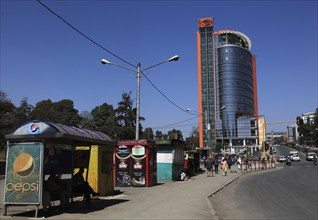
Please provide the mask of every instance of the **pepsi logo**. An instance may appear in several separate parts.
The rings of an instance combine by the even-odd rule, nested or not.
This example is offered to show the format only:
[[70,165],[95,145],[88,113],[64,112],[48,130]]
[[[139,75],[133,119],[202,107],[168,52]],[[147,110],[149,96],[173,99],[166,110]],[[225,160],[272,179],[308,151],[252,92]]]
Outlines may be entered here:
[[29,125],[29,129],[30,133],[39,133],[40,129],[35,123],[33,123]]
[[13,164],[13,169],[16,174],[21,177],[26,177],[30,175],[33,172],[34,168],[34,160],[32,156],[30,154],[26,153],[21,153],[21,154],[17,156]]

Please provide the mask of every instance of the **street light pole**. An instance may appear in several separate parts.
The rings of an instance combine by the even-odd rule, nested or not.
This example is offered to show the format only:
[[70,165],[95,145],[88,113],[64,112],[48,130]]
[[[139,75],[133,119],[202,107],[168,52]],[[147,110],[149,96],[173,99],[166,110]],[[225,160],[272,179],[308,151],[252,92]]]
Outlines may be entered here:
[[178,57],[180,56],[176,55],[164,61],[154,65],[148,67],[142,70],[140,69],[141,65],[139,62],[137,65],[137,71],[120,65],[112,63],[109,61],[105,59],[102,59],[101,62],[103,64],[107,64],[112,65],[128,70],[136,73],[137,82],[137,86],[136,109],[136,126],[135,139],[138,140],[139,140],[139,130],[140,112],[140,79],[143,71],[150,69],[159,65],[163,64],[167,62],[176,61],[180,58]]
[[138,140],[139,140],[139,128],[140,112],[140,79],[141,77],[140,72],[140,68],[141,64],[139,62],[137,65],[137,92],[136,109],[136,126],[135,139]]
[[[222,119],[221,130],[222,144],[224,157],[225,159],[226,153],[226,146],[225,148],[226,145],[224,143],[223,131],[223,110],[226,109],[226,106],[222,106],[220,109],[220,113],[222,114]],[[220,114],[220,116],[221,118],[221,114]]]

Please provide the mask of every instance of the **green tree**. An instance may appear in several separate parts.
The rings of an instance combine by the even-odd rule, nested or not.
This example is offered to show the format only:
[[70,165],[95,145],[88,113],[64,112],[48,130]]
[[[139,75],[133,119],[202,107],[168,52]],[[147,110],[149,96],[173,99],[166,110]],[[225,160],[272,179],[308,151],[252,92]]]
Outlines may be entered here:
[[48,99],[37,103],[35,107],[30,113],[30,119],[37,120],[53,122],[71,126],[78,126],[80,122],[80,117],[78,114],[78,110],[74,108],[74,105],[72,100],[65,99],[55,103]]
[[192,127],[192,130],[189,136],[189,137],[186,138],[186,146],[188,146],[192,148],[195,148],[199,146],[199,131],[198,127]]
[[316,108],[316,110],[314,120],[313,131],[312,138],[315,146],[318,147],[318,108]]
[[6,143],[5,139],[5,135],[8,134],[12,133],[15,129],[17,125],[17,122],[15,116],[15,110],[16,108],[14,104],[8,99],[8,95],[4,91],[0,90],[0,149],[5,147]]
[[54,119],[53,108],[53,104],[51,100],[49,99],[47,100],[43,100],[37,103],[34,109],[30,112],[29,116],[31,120],[49,121],[53,122],[57,121]]
[[102,132],[108,135],[113,139],[118,139],[119,126],[116,115],[116,111],[114,110],[113,106],[106,103],[96,107],[91,111],[93,126],[92,125],[93,130],[101,131]]
[[222,149],[223,149],[222,144],[223,143],[217,142],[215,147],[213,151],[216,153],[221,153]]
[[30,119],[29,114],[30,116],[30,113],[33,109],[34,107],[28,103],[28,98],[25,97],[21,100],[20,105],[20,106],[16,108],[16,117],[17,125],[21,125],[29,121]]
[[[118,106],[116,110],[116,113],[119,125],[122,127],[117,135],[118,139],[127,139],[127,140],[136,138],[135,137],[136,125],[136,109],[131,106],[133,106],[133,102],[131,99],[131,92],[127,93],[122,93],[122,98],[120,102],[118,102]],[[139,125],[139,132],[141,135],[142,131],[142,127],[140,123]],[[139,121],[145,120],[144,118],[140,116]]]
[[93,117],[91,113],[92,112],[86,111],[84,111],[80,113],[80,122],[79,126],[82,128],[87,128],[85,129],[93,130],[95,129],[93,121]]
[[158,140],[162,140],[163,138],[163,133],[161,131],[157,130],[155,133],[155,139]]
[[183,140],[183,136],[181,131],[179,130],[173,129],[169,131],[168,130],[167,136],[168,134],[168,139],[174,139]]
[[78,110],[74,108],[74,104],[72,100],[66,99],[61,100],[61,101],[53,103],[53,111],[54,117],[57,121],[56,122],[66,125],[74,126],[78,126],[80,122],[80,117],[78,113]]
[[299,138],[300,145],[301,144],[317,146],[318,144],[317,138],[318,136],[318,121],[317,117],[318,113],[318,109],[317,107],[315,114],[314,120],[312,123],[308,118],[307,122],[302,124],[298,126]]
[[148,129],[147,127],[143,133],[142,132],[141,139],[145,139],[152,140],[154,139],[154,136],[152,128],[149,127]]

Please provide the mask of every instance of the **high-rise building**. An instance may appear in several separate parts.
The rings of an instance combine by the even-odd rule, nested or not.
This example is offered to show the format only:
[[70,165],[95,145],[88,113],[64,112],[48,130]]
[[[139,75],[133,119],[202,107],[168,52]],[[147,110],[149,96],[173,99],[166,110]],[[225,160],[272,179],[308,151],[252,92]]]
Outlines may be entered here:
[[244,34],[238,31],[230,30],[224,30],[214,31],[213,18],[203,18],[198,20],[197,45],[198,67],[199,121],[200,147],[213,149],[217,142],[221,143],[233,152],[239,146],[258,144],[258,134],[257,130],[258,112],[256,74],[256,57],[251,52],[251,40]]

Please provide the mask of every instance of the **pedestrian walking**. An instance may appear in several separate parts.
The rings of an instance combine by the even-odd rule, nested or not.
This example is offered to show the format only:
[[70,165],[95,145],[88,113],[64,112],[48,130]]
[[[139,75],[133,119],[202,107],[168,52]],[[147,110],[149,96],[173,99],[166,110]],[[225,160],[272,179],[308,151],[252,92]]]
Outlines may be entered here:
[[204,167],[206,167],[206,163],[207,157],[208,156],[204,155],[202,157],[204,165]]
[[208,178],[208,176],[212,176],[212,158],[210,155],[209,157],[206,161],[207,176]]
[[237,161],[237,166],[239,171],[241,169],[241,165],[242,161],[241,162],[241,157],[239,157]]
[[226,159],[223,159],[222,163],[222,167],[223,173],[222,175],[225,176],[227,175],[228,164]]
[[231,157],[230,156],[226,158],[228,159],[226,160],[228,165],[228,170],[231,171],[231,167],[232,163]]
[[218,174],[218,170],[219,164],[218,158],[219,157],[215,156],[214,161],[214,169],[216,174]]

